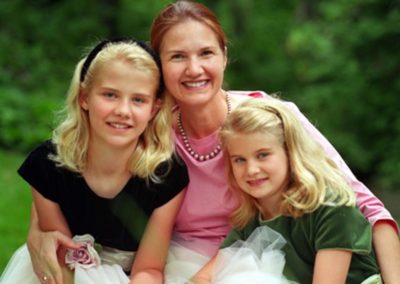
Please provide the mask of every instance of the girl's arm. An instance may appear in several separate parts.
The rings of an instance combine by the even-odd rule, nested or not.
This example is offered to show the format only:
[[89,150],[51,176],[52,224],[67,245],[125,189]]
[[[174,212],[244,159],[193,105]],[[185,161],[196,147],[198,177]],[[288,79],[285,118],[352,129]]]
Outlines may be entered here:
[[384,221],[381,221],[376,223],[373,227],[373,242],[375,250],[377,261],[381,271],[381,275],[385,284],[395,284],[400,283],[400,242],[398,237],[391,225]]
[[218,254],[217,254],[207,263],[191,278],[189,283],[198,284],[211,284],[212,273],[214,269],[215,263],[218,256]]
[[48,283],[60,284],[65,283],[63,280],[63,270],[60,265],[57,254],[61,246],[73,248],[79,248],[79,246],[72,241],[70,237],[70,232],[64,217],[61,212],[59,206],[55,203],[45,198],[32,187],[32,192],[34,203],[32,204],[31,215],[31,225],[29,231],[27,243],[28,248],[31,258],[33,268],[36,275],[40,278],[44,276],[48,277]]
[[49,200],[42,196],[36,189],[32,188],[32,192],[34,204],[37,212],[38,222],[39,228],[44,231],[57,231],[71,237],[71,233],[69,229],[68,225],[62,212],[57,203]]
[[338,250],[327,249],[325,250],[319,250],[316,255],[313,277],[313,284],[337,284],[346,283],[346,280],[352,256],[352,251]]
[[163,283],[163,272],[168,251],[170,241],[175,221],[175,218],[177,214],[184,196],[184,190],[166,204],[156,209],[152,214],[147,225],[138,249],[135,256],[135,260],[132,267],[131,279],[131,283],[139,284],[143,283],[144,284]]

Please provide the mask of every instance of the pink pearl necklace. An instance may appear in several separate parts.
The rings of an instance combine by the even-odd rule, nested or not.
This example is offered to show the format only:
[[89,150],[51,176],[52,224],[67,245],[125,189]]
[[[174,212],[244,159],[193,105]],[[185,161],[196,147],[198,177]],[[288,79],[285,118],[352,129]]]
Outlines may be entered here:
[[[210,152],[206,154],[202,155],[194,151],[190,144],[189,140],[185,131],[182,124],[181,114],[180,110],[177,117],[177,126],[180,133],[182,137],[183,143],[188,153],[194,158],[198,161],[202,162],[203,161],[209,160],[213,158],[218,155],[221,150],[221,146],[219,142],[216,147]],[[231,111],[231,100],[228,94],[229,93],[226,93],[227,113],[229,115]]]

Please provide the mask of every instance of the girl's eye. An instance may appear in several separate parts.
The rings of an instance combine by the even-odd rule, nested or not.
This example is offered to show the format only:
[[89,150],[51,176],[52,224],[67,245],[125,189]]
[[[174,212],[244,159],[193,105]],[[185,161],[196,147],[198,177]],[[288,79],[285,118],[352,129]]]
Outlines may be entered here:
[[110,92],[107,92],[103,93],[103,96],[107,98],[115,98],[116,95],[114,93]]
[[258,158],[260,159],[264,159],[269,156],[269,153],[267,152],[262,152],[258,154]]
[[137,104],[141,104],[145,102],[145,100],[143,98],[139,97],[134,97],[132,100],[133,102]]
[[233,159],[233,163],[238,164],[240,164],[244,162],[245,160],[244,159],[239,157],[240,158],[235,158]]

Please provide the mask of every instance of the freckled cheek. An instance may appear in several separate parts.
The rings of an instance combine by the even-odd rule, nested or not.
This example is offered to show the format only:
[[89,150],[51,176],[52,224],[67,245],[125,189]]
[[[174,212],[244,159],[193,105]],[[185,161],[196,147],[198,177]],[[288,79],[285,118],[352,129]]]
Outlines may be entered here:
[[223,65],[222,64],[218,62],[219,63],[214,64],[210,66],[209,67],[209,71],[217,76],[219,76],[223,77],[224,71]]
[[151,120],[152,116],[151,115],[151,107],[149,107],[147,108],[142,110],[138,112],[137,112],[136,116],[138,119],[139,120],[143,122],[147,122]]
[[237,168],[233,170],[233,175],[236,180],[239,184],[244,182],[245,180],[245,171],[241,169],[237,169]]
[[112,105],[108,104],[103,104],[105,105],[101,105],[93,107],[89,112],[90,112],[94,115],[100,116],[109,114],[110,113],[114,110],[114,107]]
[[167,85],[167,87],[172,84],[176,84],[179,80],[180,76],[181,75],[183,71],[181,69],[183,68],[174,68],[170,67],[166,66],[168,67],[163,68],[163,72],[165,84]]

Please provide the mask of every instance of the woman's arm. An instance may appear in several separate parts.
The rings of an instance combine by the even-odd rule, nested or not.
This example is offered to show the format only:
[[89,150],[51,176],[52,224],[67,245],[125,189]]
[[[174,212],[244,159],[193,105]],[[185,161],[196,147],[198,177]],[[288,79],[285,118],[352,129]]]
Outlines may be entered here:
[[[31,259],[34,272],[40,278],[44,276],[48,278],[47,282],[50,283],[63,284],[63,270],[60,265],[57,254],[61,246],[72,248],[79,248],[79,245],[75,244],[70,237],[68,226],[66,224],[64,217],[60,220],[52,217],[59,215],[61,212],[57,204],[46,199],[33,188],[32,191],[34,202],[32,205],[31,214],[31,223],[28,236],[27,244]],[[56,223],[60,224],[54,227],[47,219],[51,219]],[[39,208],[40,216],[39,214],[37,208]],[[41,229],[41,225],[45,226]],[[58,229],[63,231],[55,231]],[[57,214],[53,215],[54,211]],[[43,231],[47,229],[48,231]]]
[[184,190],[166,204],[156,209],[152,214],[146,227],[146,229],[140,242],[139,248],[136,253],[135,260],[132,267],[131,279],[131,283],[142,284],[163,283],[163,272],[175,220],[177,214],[184,196]]
[[400,267],[400,247],[398,235],[399,231],[398,226],[396,222],[380,200],[362,183],[358,181],[339,154],[329,142],[307,119],[298,109],[294,104],[288,103],[290,108],[295,112],[302,122],[304,126],[313,138],[323,147],[326,152],[335,162],[344,174],[351,185],[357,197],[357,204],[360,210],[373,226],[373,242],[375,251],[377,256],[377,260],[385,283],[400,283],[400,273],[398,267]]
[[209,260],[195,275],[191,278],[189,283],[198,284],[211,284],[212,276],[218,254],[217,254]]
[[312,138],[319,143],[329,157],[334,161],[345,176],[356,194],[357,198],[357,204],[363,214],[373,226],[378,220],[386,220],[391,223],[392,223],[398,234],[398,229],[396,221],[394,220],[389,211],[385,208],[383,204],[365,185],[356,178],[341,156],[332,145],[310,122],[300,111],[294,103],[286,102],[288,107],[294,112]]
[[346,283],[346,280],[352,256],[352,252],[343,250],[335,250],[328,249],[324,250],[319,250],[316,255],[313,277],[313,284],[337,284]]
[[[399,229],[397,223],[383,204],[365,185],[356,178],[343,159],[333,146],[305,116],[293,102],[285,101],[286,106],[295,114],[311,137],[317,142],[319,143],[329,157],[335,162],[350,184],[357,197],[357,204],[363,214],[373,226],[378,221],[384,220],[392,225],[397,234],[399,234]],[[252,97],[271,99],[275,99],[262,91],[250,92],[238,92],[234,92],[242,95],[246,95]]]
[[378,264],[380,268],[382,278],[385,284],[395,284],[400,283],[400,243],[399,238],[391,224],[384,221],[381,221],[376,223],[373,227],[373,242],[377,259]]

